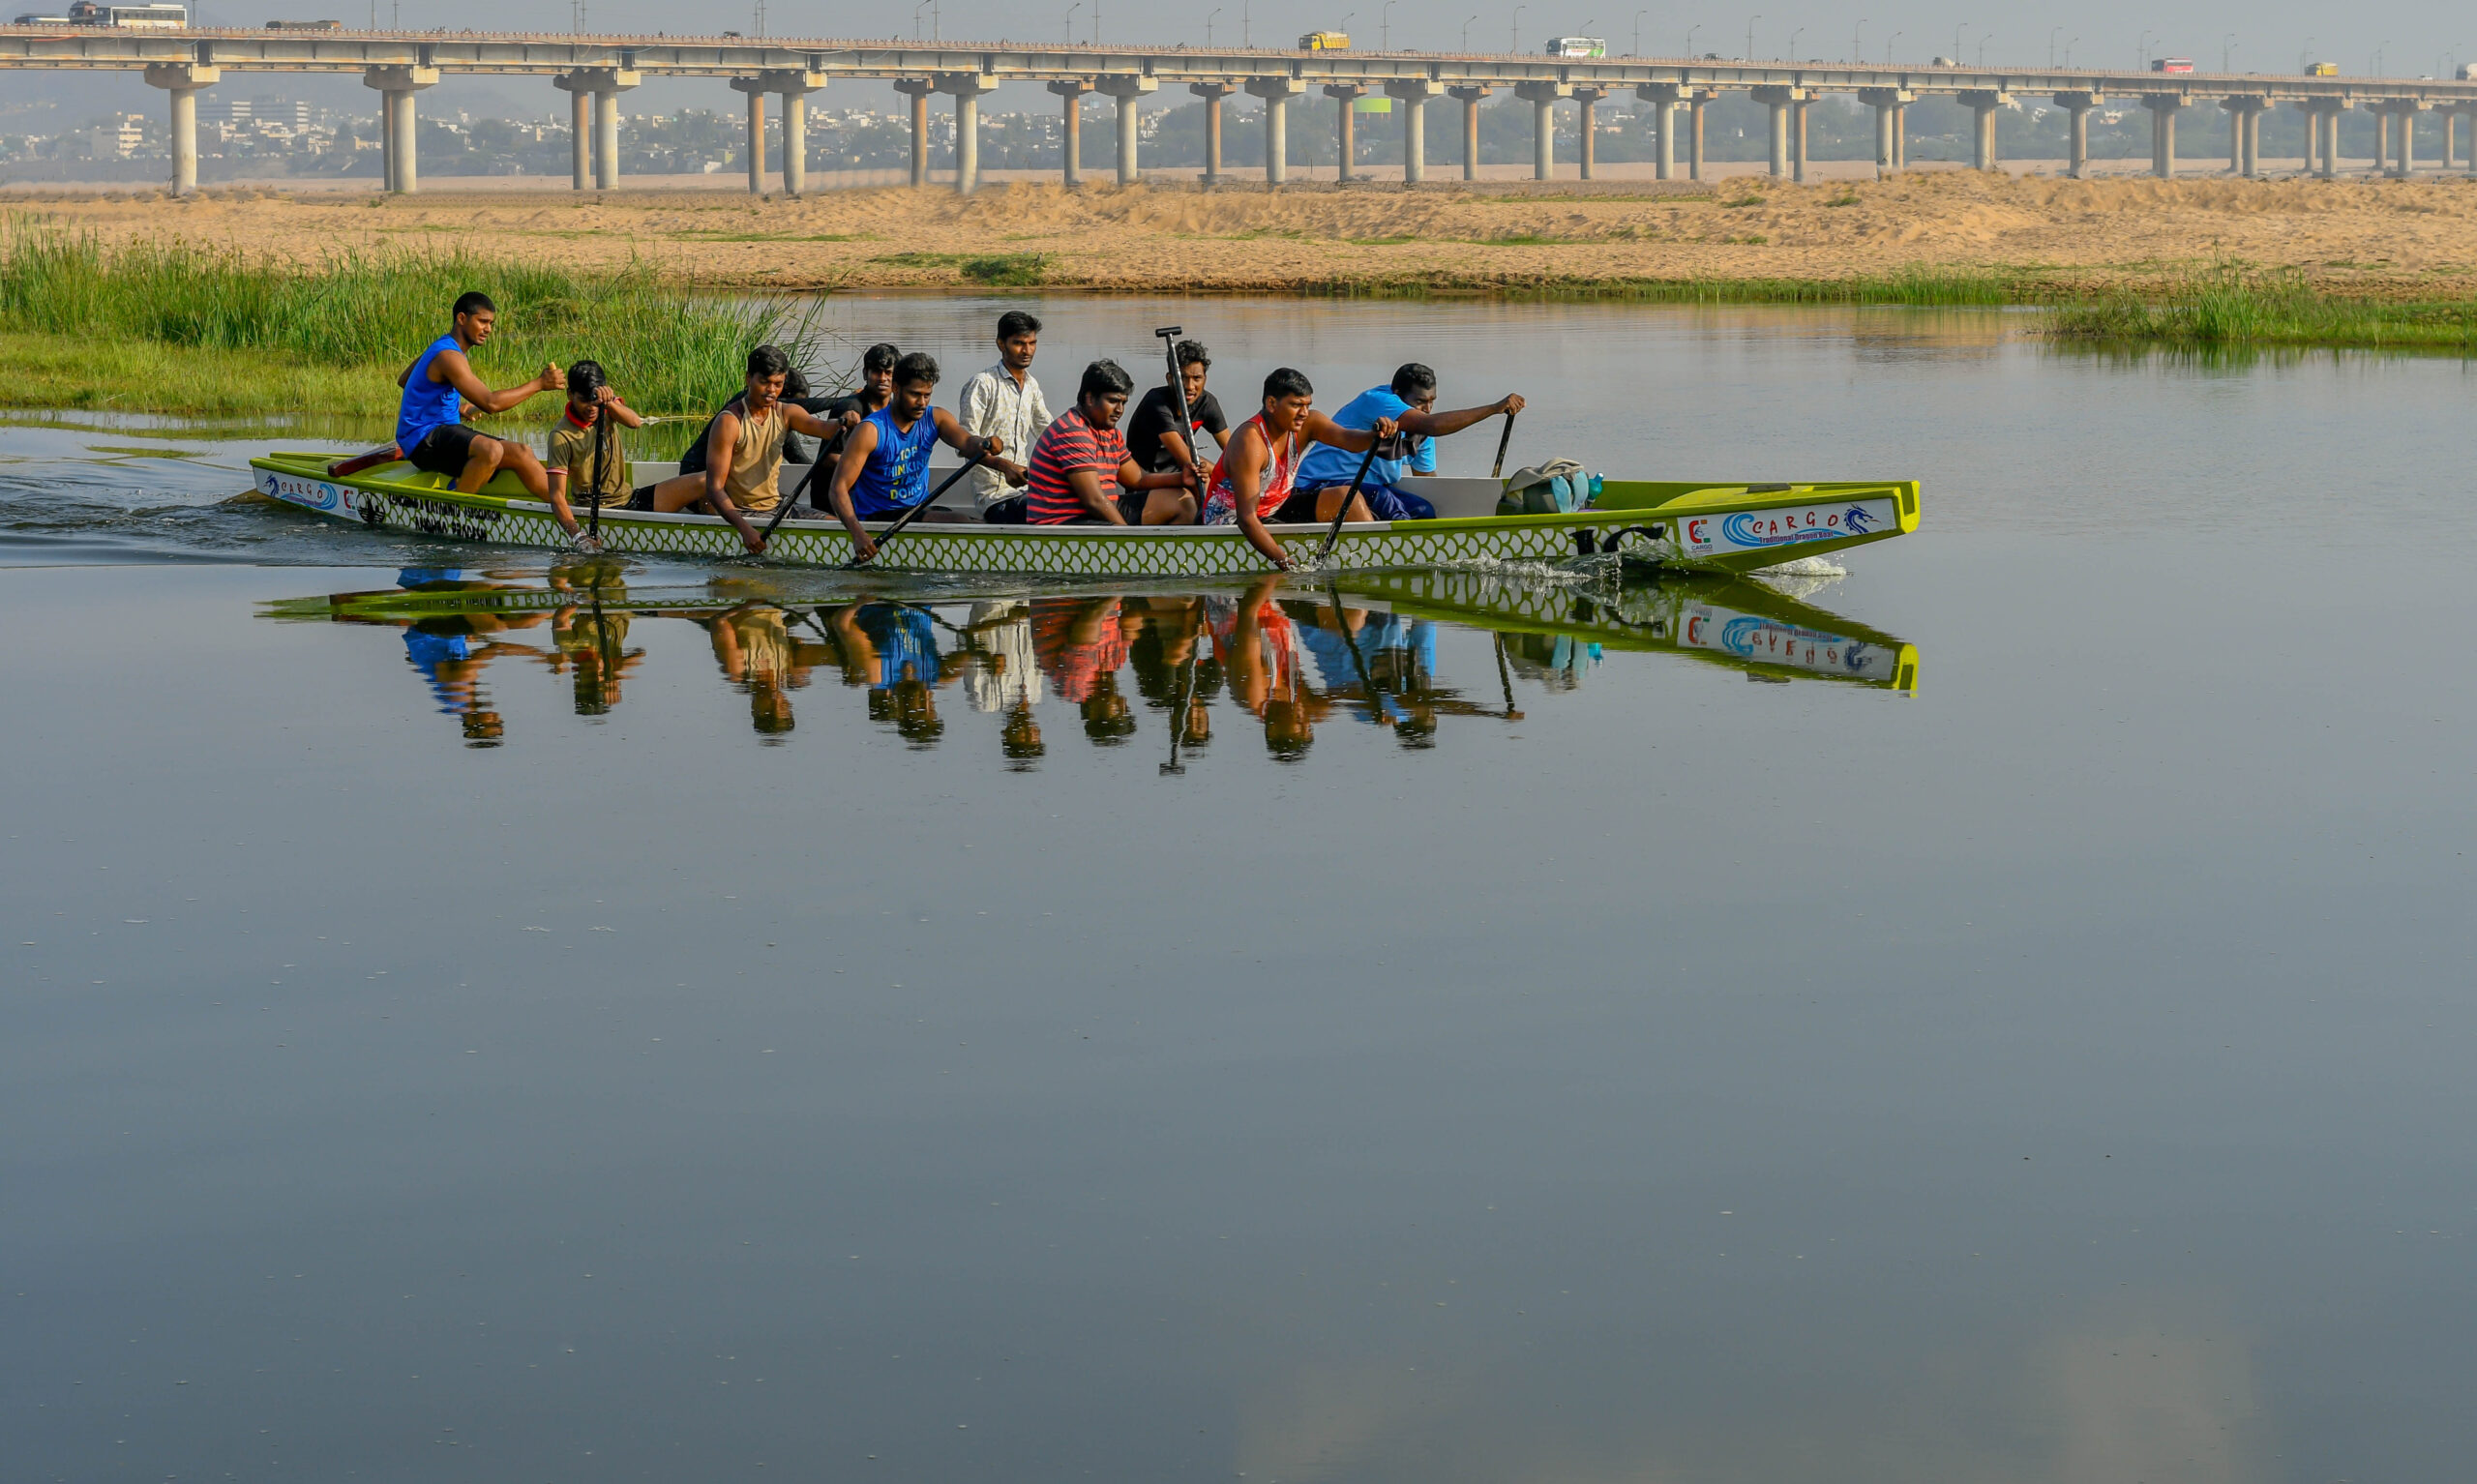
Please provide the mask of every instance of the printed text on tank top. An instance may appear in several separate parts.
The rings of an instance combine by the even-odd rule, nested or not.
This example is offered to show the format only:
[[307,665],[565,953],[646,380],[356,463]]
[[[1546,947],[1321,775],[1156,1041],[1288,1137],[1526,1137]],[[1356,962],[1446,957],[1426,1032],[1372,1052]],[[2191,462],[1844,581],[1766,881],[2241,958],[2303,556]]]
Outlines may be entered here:
[[904,511],[921,502],[928,494],[928,465],[931,446],[938,440],[935,408],[925,409],[908,430],[897,425],[891,406],[871,413],[863,426],[874,426],[877,442],[853,484],[851,494],[855,514],[865,519]]

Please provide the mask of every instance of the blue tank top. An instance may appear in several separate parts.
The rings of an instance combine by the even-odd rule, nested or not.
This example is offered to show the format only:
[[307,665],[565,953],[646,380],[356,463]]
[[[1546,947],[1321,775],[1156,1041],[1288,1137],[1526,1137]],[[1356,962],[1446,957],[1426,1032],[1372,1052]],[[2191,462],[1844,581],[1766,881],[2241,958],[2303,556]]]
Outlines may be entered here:
[[414,364],[404,382],[395,438],[401,452],[409,455],[414,446],[433,429],[462,422],[462,396],[452,384],[428,380],[428,372],[434,358],[443,350],[459,347],[453,334],[443,336],[429,345]]
[[925,410],[907,434],[897,427],[889,407],[874,412],[866,422],[877,429],[876,445],[852,488],[854,512],[863,519],[907,510],[927,498],[930,451],[938,436],[934,409]]

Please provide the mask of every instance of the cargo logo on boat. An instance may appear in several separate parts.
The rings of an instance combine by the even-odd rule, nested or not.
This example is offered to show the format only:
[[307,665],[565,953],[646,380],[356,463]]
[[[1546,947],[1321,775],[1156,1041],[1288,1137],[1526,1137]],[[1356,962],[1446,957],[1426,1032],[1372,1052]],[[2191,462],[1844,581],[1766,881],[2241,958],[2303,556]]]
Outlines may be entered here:
[[338,507],[342,497],[337,488],[331,484],[280,475],[272,471],[262,471],[260,490],[269,496],[320,511],[332,511]]
[[1870,642],[1769,618],[1694,604],[1684,612],[1679,640],[1687,647],[1722,652],[1743,660],[1793,668],[1813,672],[1865,678],[1889,676],[1893,655]]
[[1879,518],[1861,505],[1854,504],[1839,510],[1808,509],[1802,511],[1741,512],[1722,518],[1722,534],[1730,544],[1740,548],[1764,548],[1870,534]]

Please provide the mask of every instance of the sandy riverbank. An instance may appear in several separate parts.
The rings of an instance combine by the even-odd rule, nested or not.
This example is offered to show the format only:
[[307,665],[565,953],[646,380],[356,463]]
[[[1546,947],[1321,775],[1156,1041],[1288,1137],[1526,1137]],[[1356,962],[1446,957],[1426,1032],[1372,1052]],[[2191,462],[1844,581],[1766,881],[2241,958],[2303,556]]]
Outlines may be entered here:
[[630,189],[605,194],[460,190],[451,182],[410,199],[263,188],[220,189],[182,202],[152,193],[11,193],[11,205],[118,240],[162,233],[310,262],[341,247],[439,244],[605,267],[638,257],[711,285],[938,287],[1034,279],[1053,287],[1150,291],[1529,290],[1655,280],[1739,279],[1830,280],[1919,270],[2010,270],[2072,283],[2145,282],[2223,261],[2294,269],[2328,290],[2389,297],[2477,296],[2477,182],[2455,176],[2407,181],[2065,179],[1947,170],[1794,186],[1742,176],[1701,185],[1638,181],[1298,187],[1273,195],[1258,185],[1210,193],[1174,184],[1124,189],[999,181],[971,198],[902,188],[846,189],[792,201],[704,190]]

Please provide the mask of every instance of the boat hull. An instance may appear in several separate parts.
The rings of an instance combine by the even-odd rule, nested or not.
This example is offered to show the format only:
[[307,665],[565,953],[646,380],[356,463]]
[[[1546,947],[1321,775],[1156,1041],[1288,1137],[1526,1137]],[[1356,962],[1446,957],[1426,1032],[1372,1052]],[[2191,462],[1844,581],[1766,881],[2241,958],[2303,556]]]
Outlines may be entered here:
[[[1795,487],[1759,494],[1731,486],[1731,499],[1708,499],[1709,486],[1680,486],[1674,497],[1548,516],[1488,516],[1345,525],[1327,566],[1358,571],[1558,561],[1619,541],[1626,554],[1672,566],[1742,571],[1898,535],[1916,526],[1915,485]],[[872,564],[873,570],[913,573],[1157,577],[1235,576],[1264,571],[1266,561],[1234,527],[1026,526],[915,522]],[[275,499],[343,521],[412,535],[555,550],[573,545],[545,504],[500,489],[460,494],[443,480],[396,462],[345,478],[330,477],[325,455],[279,453],[252,460],[257,490]],[[611,552],[655,557],[730,558],[745,555],[737,532],[714,517],[603,510],[599,521],[602,546]],[[793,519],[776,529],[765,559],[791,566],[842,567],[854,555],[851,535],[834,522]],[[1325,526],[1269,527],[1294,561],[1311,562],[1325,542]],[[1750,528],[1748,522],[1769,522],[1776,537],[1770,545],[1734,542],[1724,533]],[[1619,486],[1620,493],[1667,491],[1669,486]]]

